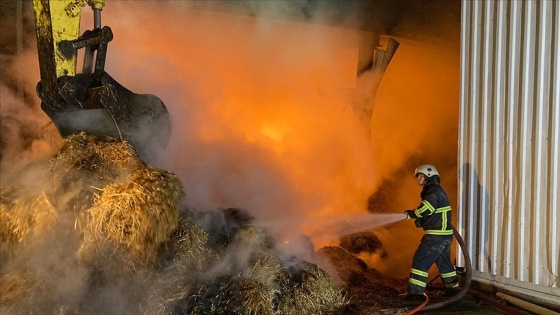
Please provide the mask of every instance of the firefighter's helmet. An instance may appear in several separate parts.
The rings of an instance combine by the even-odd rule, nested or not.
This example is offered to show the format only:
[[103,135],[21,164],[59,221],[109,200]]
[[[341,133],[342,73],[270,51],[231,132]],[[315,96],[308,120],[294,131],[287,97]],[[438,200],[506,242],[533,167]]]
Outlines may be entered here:
[[435,175],[438,175],[439,177],[439,174],[437,170],[434,165],[428,164],[424,164],[419,166],[415,169],[415,171],[414,175],[423,174],[427,177],[431,177]]

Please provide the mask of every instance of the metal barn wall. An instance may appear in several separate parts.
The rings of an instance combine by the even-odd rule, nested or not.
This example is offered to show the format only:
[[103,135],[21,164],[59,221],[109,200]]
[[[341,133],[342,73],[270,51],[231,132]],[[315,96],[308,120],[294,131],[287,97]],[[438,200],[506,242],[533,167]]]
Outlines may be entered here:
[[507,292],[555,307],[560,305],[560,37],[560,0],[496,0],[482,1],[462,0],[461,62],[461,89],[459,129],[458,229],[467,244],[473,267],[473,280],[490,285]]

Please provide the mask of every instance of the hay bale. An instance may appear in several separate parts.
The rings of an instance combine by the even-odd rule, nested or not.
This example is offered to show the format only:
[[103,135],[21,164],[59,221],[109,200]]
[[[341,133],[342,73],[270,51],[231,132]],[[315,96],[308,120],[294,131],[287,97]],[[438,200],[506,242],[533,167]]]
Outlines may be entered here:
[[140,259],[148,263],[153,262],[156,256],[158,247],[169,239],[170,234],[176,227],[178,223],[178,210],[184,195],[183,187],[177,176],[169,172],[149,167],[134,170],[126,180],[113,183],[105,187],[100,194],[95,195],[94,206],[86,211],[83,250],[92,245],[102,246],[107,242],[114,242],[124,246]]

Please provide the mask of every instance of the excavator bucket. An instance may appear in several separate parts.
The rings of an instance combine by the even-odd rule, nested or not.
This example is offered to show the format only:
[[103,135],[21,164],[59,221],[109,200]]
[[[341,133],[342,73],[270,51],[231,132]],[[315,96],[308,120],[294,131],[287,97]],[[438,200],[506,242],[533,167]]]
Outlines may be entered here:
[[[92,74],[81,74],[71,77],[62,76],[58,80],[59,98],[55,100],[50,99],[44,94],[41,106],[43,110],[51,119],[63,137],[82,132],[102,138],[108,137],[128,141],[142,157],[153,157],[164,150],[168,143],[171,133],[171,118],[164,104],[158,97],[148,94],[135,94],[121,85],[104,71],[97,71]],[[38,91],[40,96],[42,90],[39,83]]]
[[[82,132],[102,138],[108,137],[129,142],[144,159],[154,157],[165,150],[171,135],[171,118],[163,102],[157,96],[146,94],[135,94],[120,84],[104,70],[108,44],[113,38],[113,34],[109,26],[101,27],[100,14],[106,0],[33,0],[41,80],[37,86],[37,92],[42,101],[41,106],[44,112],[49,116],[63,138]],[[90,4],[94,12],[94,29],[86,31],[78,37],[80,23],[81,5]],[[84,47],[84,62],[82,73],[77,74],[76,67],[78,51]]]

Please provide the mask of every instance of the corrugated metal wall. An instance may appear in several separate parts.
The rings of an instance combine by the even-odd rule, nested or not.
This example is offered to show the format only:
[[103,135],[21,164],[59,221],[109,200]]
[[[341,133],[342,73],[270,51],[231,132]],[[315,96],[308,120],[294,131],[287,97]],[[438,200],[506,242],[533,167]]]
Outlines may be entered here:
[[560,305],[560,29],[560,0],[498,0],[484,1],[462,0],[461,90],[459,132],[458,228],[468,247],[474,271],[473,279],[521,295],[528,295],[549,305]]

